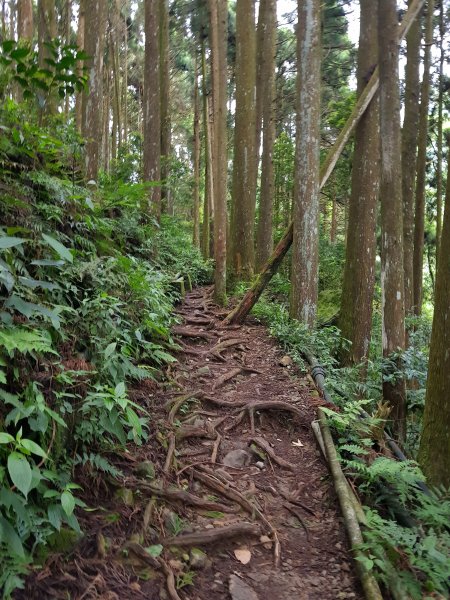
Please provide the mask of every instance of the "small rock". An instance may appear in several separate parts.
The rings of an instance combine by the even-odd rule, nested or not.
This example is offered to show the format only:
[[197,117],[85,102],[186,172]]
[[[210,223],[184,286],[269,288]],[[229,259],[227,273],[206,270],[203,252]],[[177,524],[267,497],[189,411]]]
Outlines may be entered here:
[[208,366],[204,366],[200,368],[196,371],[197,375],[209,375],[210,373],[210,369]]
[[152,461],[145,461],[138,463],[135,469],[136,474],[139,476],[150,479],[154,479],[156,475],[155,466]]
[[239,449],[229,451],[223,460],[223,465],[230,467],[239,468],[250,465],[252,458],[251,454],[245,450]]
[[134,503],[134,497],[133,492],[131,489],[125,488],[119,488],[115,493],[114,495],[117,500],[121,500],[125,506],[133,507]]
[[272,542],[268,536],[266,535],[262,535],[260,538],[260,542],[262,543],[264,548],[270,550],[272,547]]
[[232,600],[259,600],[257,595],[255,591],[246,583],[240,578],[232,573],[229,578],[229,589]]
[[260,461],[259,461],[254,464],[261,470],[265,468],[265,466],[264,462]]
[[293,361],[291,357],[287,355],[285,355],[280,359],[279,364],[280,366],[285,367],[291,366],[293,365]]
[[210,565],[211,563],[206,553],[201,550],[197,548],[192,548],[190,551],[190,565],[192,569],[196,570],[200,570],[204,569]]

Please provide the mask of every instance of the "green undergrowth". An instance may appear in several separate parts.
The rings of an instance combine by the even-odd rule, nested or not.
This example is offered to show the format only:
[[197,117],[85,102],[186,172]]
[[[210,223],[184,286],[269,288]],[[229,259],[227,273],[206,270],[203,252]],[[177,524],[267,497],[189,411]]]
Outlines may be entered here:
[[75,507],[83,507],[73,480],[74,471],[79,464],[92,473],[119,474],[106,458],[108,452],[124,449],[127,444],[142,444],[148,437],[149,412],[131,400],[129,390],[141,380],[160,378],[163,367],[172,361],[173,341],[170,334],[174,305],[180,298],[182,280],[186,286],[210,282],[211,268],[192,247],[186,223],[165,218],[160,227],[141,212],[148,193],[145,186],[104,179],[101,188],[89,191],[79,181],[80,141],[72,128],[56,118],[48,127],[32,125],[23,106],[7,100],[0,109],[1,136],[0,141],[0,562],[0,586],[6,599],[21,583],[28,566],[44,555],[56,531],[70,530],[81,534]]
[[[275,291],[272,287],[254,308],[252,314],[268,325],[269,331],[302,370],[306,371],[305,352],[314,355],[325,368],[327,387],[340,412],[324,408],[329,418],[342,466],[347,476],[353,480],[364,507],[366,522],[362,527],[364,539],[363,546],[365,567],[373,572],[389,595],[400,599],[448,598],[450,591],[450,490],[432,489],[430,495],[424,494],[417,483],[425,479],[414,459],[400,462],[384,456],[379,450],[379,443],[383,449],[383,431],[385,423],[381,398],[381,375],[383,367],[381,359],[371,359],[368,364],[366,380],[361,384],[361,367],[340,368],[336,356],[343,342],[337,327],[323,327],[312,331],[289,317],[286,305],[273,300],[279,282],[275,282]],[[423,391],[426,379],[428,328],[429,319],[414,321],[415,328],[410,337],[410,347],[403,357],[403,368],[410,382],[415,382],[415,389],[410,391],[409,400],[411,413],[410,422],[416,424],[413,435],[418,435],[420,420],[417,416],[423,408]],[[361,420],[361,410],[369,412],[369,418]]]

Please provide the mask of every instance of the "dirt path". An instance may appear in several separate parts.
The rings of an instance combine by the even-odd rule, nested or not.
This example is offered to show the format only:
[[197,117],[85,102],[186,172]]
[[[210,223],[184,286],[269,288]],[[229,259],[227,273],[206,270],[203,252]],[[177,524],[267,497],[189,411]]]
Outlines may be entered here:
[[[56,557],[27,582],[23,598],[122,599],[176,598],[198,600],[262,600],[363,598],[356,580],[336,499],[324,462],[319,453],[310,427],[318,401],[310,382],[295,375],[295,370],[261,325],[251,321],[239,328],[220,329],[220,315],[210,302],[207,289],[192,291],[178,311],[184,322],[174,329],[184,347],[170,373],[172,381],[165,392],[142,386],[134,392],[134,400],[146,403],[153,417],[148,444],[132,455],[124,455],[114,463],[124,472],[124,488],[112,492],[100,483],[90,487],[85,499],[90,506],[100,505],[105,508],[82,518],[85,530],[90,532],[78,545],[69,561]],[[156,561],[143,549],[161,543],[165,549]],[[142,478],[143,464],[157,472]],[[168,446],[160,443],[162,431],[173,442]],[[173,583],[192,584],[170,590]]]

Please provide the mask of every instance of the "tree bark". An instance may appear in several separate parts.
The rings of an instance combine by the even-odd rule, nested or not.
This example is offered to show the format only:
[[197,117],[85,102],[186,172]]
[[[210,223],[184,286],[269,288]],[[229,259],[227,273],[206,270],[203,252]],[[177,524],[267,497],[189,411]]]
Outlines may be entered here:
[[318,291],[318,243],[320,179],[319,168],[320,158],[319,154],[320,146],[321,53],[320,38],[321,12],[320,0],[298,0],[297,50],[297,125],[294,182],[293,221],[294,225],[293,236],[290,314],[310,327],[314,326],[316,318]]
[[250,280],[253,275],[254,269],[254,229],[256,196],[255,99],[256,57],[255,16],[255,0],[237,0],[236,7],[236,100],[232,200],[230,226],[230,266],[234,276],[238,279]]
[[[260,66],[260,74],[261,80],[257,86],[257,99],[259,93],[262,97],[264,127],[263,132],[263,146],[261,176],[261,183],[258,224],[256,242],[256,268],[258,272],[268,259],[273,249],[273,210],[274,176],[273,152],[275,140],[275,68],[277,15],[276,14],[276,0],[261,0],[260,11],[261,26],[258,22],[258,37],[260,26],[264,34],[262,42],[258,46],[258,56],[264,56],[265,58]],[[258,122],[256,128],[256,156],[258,156],[259,150]]]
[[169,32],[169,0],[160,0],[160,47],[161,51],[160,60],[161,94],[161,177],[163,184],[161,190],[161,199],[162,209],[169,214],[173,215],[173,204],[170,194],[170,189],[168,185],[171,142],[170,92],[170,58],[169,51],[170,47]]
[[199,98],[197,67],[197,59],[195,62],[194,85],[194,109],[193,132],[194,143],[193,154],[193,227],[193,245],[199,249],[200,244],[200,217],[199,213],[200,203],[199,193],[200,171],[200,131]]
[[442,228],[442,205],[443,171],[442,166],[443,144],[443,105],[444,83],[444,64],[445,60],[444,41],[445,30],[444,21],[444,2],[440,1],[439,24],[439,30],[440,34],[439,49],[440,56],[439,61],[439,84],[438,107],[438,120],[437,143],[436,194],[436,206],[437,210],[436,221],[436,265],[438,259]]
[[414,243],[413,268],[413,293],[414,313],[419,316],[422,310],[423,292],[423,264],[424,242],[426,173],[428,136],[428,118],[430,87],[431,47],[433,40],[433,24],[434,0],[428,0],[427,7],[425,42],[424,56],[423,77],[421,88],[421,99],[419,117],[418,148],[417,157],[417,174],[415,208]]
[[[160,108],[160,68],[159,15],[160,0],[146,0],[145,5],[145,54],[143,126],[144,130],[143,173],[144,182],[159,182],[161,178],[161,131]],[[157,184],[149,188],[150,213],[159,221],[161,214],[161,187]]]
[[[57,37],[56,15],[55,8],[55,0],[38,0],[38,54],[39,66],[46,69],[50,66],[46,63],[46,59],[52,59],[53,57],[45,44]],[[56,97],[51,89],[45,97],[43,113],[47,115],[55,114],[57,109]]]
[[417,162],[417,147],[419,116],[419,74],[421,30],[419,17],[417,17],[410,29],[407,38],[407,60],[405,74],[405,95],[404,102],[405,112],[402,136],[402,162],[404,166],[402,173],[403,217],[404,247],[404,274],[405,296],[405,314],[411,315],[414,303],[413,294],[413,287],[414,219],[415,171],[414,167]]
[[[379,106],[378,97],[374,99],[360,120],[355,131],[355,143],[353,159],[351,195],[349,203],[345,267],[339,323],[343,338],[351,342],[350,348],[341,350],[341,362],[345,365],[358,364],[367,358],[371,336],[373,294],[375,279],[376,227],[380,177],[379,154]],[[360,30],[357,77],[358,81],[357,94],[362,95],[367,75],[377,62],[378,52],[377,25],[377,3],[372,0],[360,0]],[[335,200],[333,206],[333,222],[335,211]]]
[[450,155],[448,161],[449,168],[446,193],[444,221],[437,270],[434,314],[430,348],[428,376],[426,394],[425,407],[419,453],[419,461],[430,485],[441,485],[447,488],[450,486],[450,434],[450,330]]
[[91,58],[86,63],[88,70],[88,81],[89,89],[84,92],[83,103],[83,124],[82,133],[86,139],[85,176],[87,181],[97,181],[100,162],[102,143],[102,115],[103,93],[103,64],[105,39],[107,8],[106,0],[93,0],[85,3],[85,34],[84,49]]
[[[379,0],[378,23],[379,35],[380,106],[381,164],[381,183],[380,187],[381,207],[381,277],[382,299],[382,337],[383,357],[398,364],[398,360],[393,355],[405,348],[403,251],[401,156],[400,104],[398,63],[399,57],[397,14],[396,0]],[[384,372],[383,395],[392,408],[391,415],[394,430],[401,442],[406,438],[406,400],[405,381],[398,376],[392,381],[387,379],[391,372]]]
[[227,3],[220,0],[208,0],[210,15],[210,30],[212,74],[213,114],[212,140],[213,144],[214,224],[214,245],[215,273],[214,298],[217,303],[223,306],[226,302],[226,269],[227,247],[227,107],[227,32],[228,10]]
[[[77,27],[77,38],[76,42],[79,49],[84,49],[85,16],[85,0],[79,0],[78,26]],[[75,115],[76,129],[80,134],[82,130],[83,108],[83,92],[77,92],[75,102]],[[78,76],[81,76],[83,69],[83,61],[78,61],[76,71]]]
[[202,78],[202,93],[203,125],[204,156],[205,160],[204,171],[204,193],[203,212],[202,235],[202,254],[204,259],[210,258],[210,230],[211,218],[210,203],[212,199],[213,192],[211,142],[210,136],[208,98],[206,80],[206,66],[205,43],[202,37],[201,44]]
[[31,41],[33,37],[34,30],[33,21],[33,5],[32,0],[18,0],[17,10],[18,18],[17,28],[18,30],[18,39],[21,40]]

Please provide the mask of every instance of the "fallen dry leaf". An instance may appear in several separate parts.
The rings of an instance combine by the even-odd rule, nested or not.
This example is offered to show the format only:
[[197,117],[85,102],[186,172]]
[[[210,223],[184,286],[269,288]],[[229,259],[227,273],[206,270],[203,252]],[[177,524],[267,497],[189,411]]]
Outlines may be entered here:
[[244,565],[249,563],[251,559],[251,552],[247,549],[236,549],[235,551],[234,549],[234,554],[237,560],[244,564]]
[[299,439],[295,442],[294,440],[292,443],[293,446],[298,447],[303,447],[304,445]]

